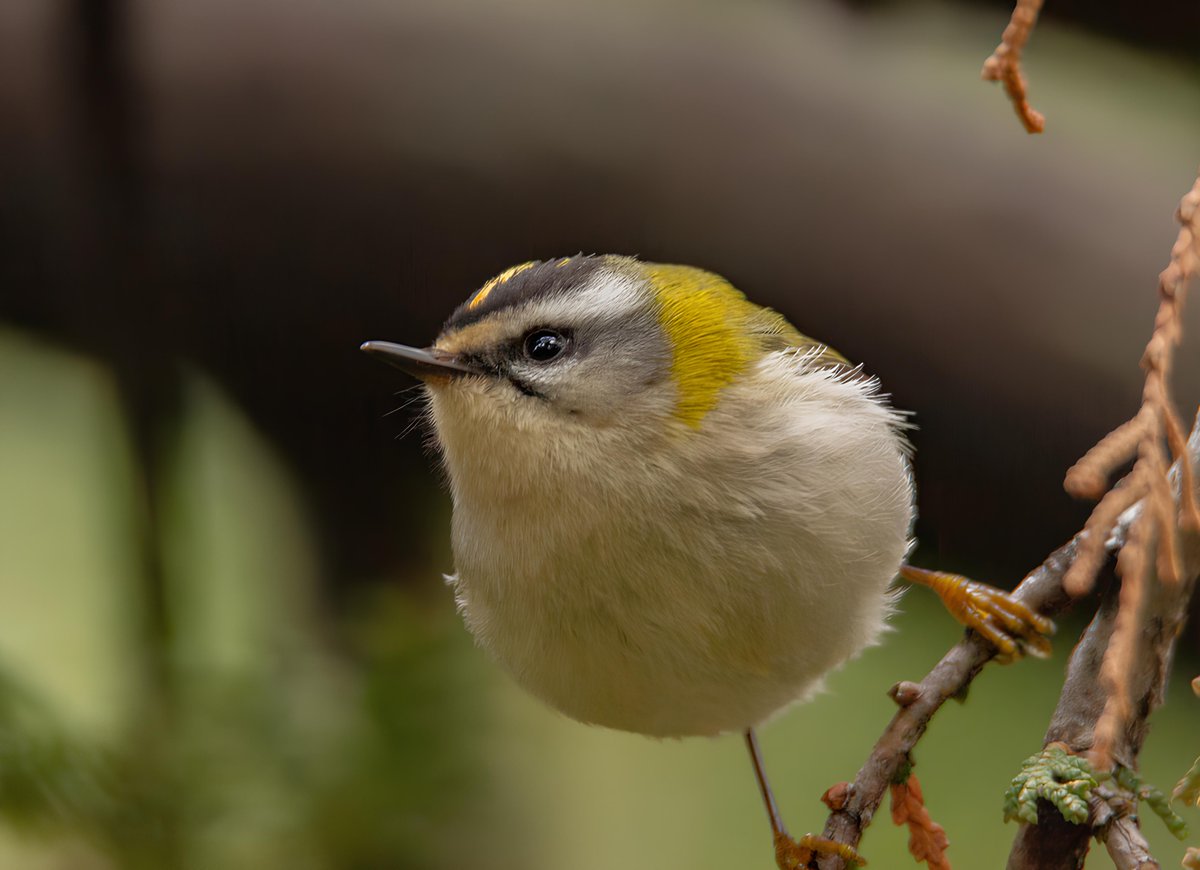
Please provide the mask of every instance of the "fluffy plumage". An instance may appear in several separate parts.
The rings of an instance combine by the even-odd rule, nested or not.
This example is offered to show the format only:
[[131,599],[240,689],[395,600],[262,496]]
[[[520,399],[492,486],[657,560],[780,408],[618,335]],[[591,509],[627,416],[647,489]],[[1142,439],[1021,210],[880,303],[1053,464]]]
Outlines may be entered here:
[[[527,264],[492,283],[454,315],[434,347],[474,366],[480,374],[429,380],[430,410],[452,487],[456,597],[475,639],[529,691],[578,720],[658,736],[708,735],[750,727],[817,688],[824,675],[878,639],[889,608],[889,587],[909,546],[913,494],[900,415],[888,406],[875,383],[851,370],[841,357],[803,336],[776,313],[752,304],[720,277],[687,267],[648,265],[628,258],[595,257]],[[566,337],[567,351],[540,363],[521,352],[526,336],[546,328]]]

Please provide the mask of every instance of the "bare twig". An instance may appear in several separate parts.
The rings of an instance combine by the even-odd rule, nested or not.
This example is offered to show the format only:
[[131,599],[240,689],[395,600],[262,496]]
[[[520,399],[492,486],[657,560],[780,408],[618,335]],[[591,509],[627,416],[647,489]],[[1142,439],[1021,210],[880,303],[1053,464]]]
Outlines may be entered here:
[[1026,92],[1026,81],[1020,67],[1021,54],[1036,22],[1043,0],[1017,0],[1011,19],[1002,36],[1001,42],[983,65],[982,76],[983,80],[1000,82],[1025,128],[1028,133],[1039,133],[1044,130],[1045,117],[1029,105]]
[[1159,870],[1160,866],[1151,854],[1148,843],[1134,817],[1126,816],[1115,821],[1108,829],[1104,837],[1107,850],[1117,870]]
[[[926,729],[932,717],[945,701],[963,691],[995,653],[994,647],[973,633],[969,633],[951,649],[925,678],[905,695],[913,700],[894,716],[851,785],[849,797],[841,808],[830,813],[822,836],[857,847],[865,828],[871,821],[886,791]],[[1078,537],[1057,550],[1015,590],[1014,596],[1033,609],[1049,617],[1070,605],[1071,598],[1062,588],[1062,578],[1075,556]],[[835,856],[821,856],[819,867],[823,870],[839,870],[845,865]]]
[[[1200,565],[1200,545],[1189,535],[1185,552],[1185,579],[1176,585],[1148,584],[1153,593],[1142,611],[1143,618],[1137,628],[1128,682],[1135,707],[1119,733],[1110,736],[1112,755],[1119,764],[1133,768],[1146,735],[1148,714],[1161,703],[1175,646]],[[1157,866],[1144,863],[1149,851],[1139,852],[1133,847],[1141,842],[1134,815],[1133,797],[1107,787],[1094,794],[1088,824],[1071,824],[1049,804],[1039,805],[1038,825],[1023,825],[1018,832],[1007,865],[1010,870],[1049,870],[1081,867],[1093,833],[1106,843],[1119,868]],[[1112,643],[1114,632],[1127,608],[1122,587],[1110,583],[1093,620],[1072,653],[1060,699],[1045,737],[1045,745],[1059,744],[1076,753],[1086,753],[1099,738],[1103,712],[1111,698],[1107,684],[1098,678],[1109,659],[1106,653]],[[1200,417],[1191,444],[1192,455],[1200,461]]]
[[[1043,744],[1059,743],[1067,750],[1091,744],[1094,724],[1104,707],[1106,696],[1099,683],[1098,676],[1117,614],[1117,591],[1114,585],[1109,585],[1092,620],[1072,652],[1059,703],[1053,715]],[[1019,829],[1006,865],[1010,869],[1055,866],[1081,867],[1090,845],[1091,829],[1088,825],[1071,824],[1051,803],[1039,801],[1037,825],[1024,825]],[[1091,819],[1099,823],[1112,819],[1113,814],[1107,803],[1094,796],[1091,807]]]
[[[859,844],[864,830],[871,821],[885,793],[925,731],[932,717],[946,700],[961,693],[994,655],[994,648],[972,632],[952,648],[919,684],[905,683],[895,697],[909,703],[897,711],[849,788],[846,800],[829,815],[822,836],[854,847]],[[1063,588],[1063,579],[1075,559],[1080,543],[1094,532],[1084,532],[1051,554],[1042,565],[1027,576],[1013,593],[1016,598],[1044,615],[1052,616],[1066,608],[1073,599]],[[1107,543],[1107,552],[1115,552],[1125,544],[1131,525],[1141,513],[1138,508],[1120,515],[1110,535],[1099,529]],[[1193,466],[1200,464],[1200,421],[1200,417],[1186,450]],[[845,866],[839,857],[826,855],[819,859],[820,870],[839,870]],[[1099,668],[1108,633],[1097,640],[1095,668]],[[1104,700],[1101,695],[1094,712],[1099,713]],[[1091,689],[1097,691],[1096,681],[1092,680]]]

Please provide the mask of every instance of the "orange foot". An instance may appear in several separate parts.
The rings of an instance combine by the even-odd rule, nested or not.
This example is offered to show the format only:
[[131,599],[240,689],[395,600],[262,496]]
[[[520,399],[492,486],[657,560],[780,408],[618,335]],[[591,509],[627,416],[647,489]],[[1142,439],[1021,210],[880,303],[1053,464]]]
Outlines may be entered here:
[[832,854],[840,856],[846,863],[848,867],[863,867],[867,862],[853,847],[828,839],[807,834],[796,841],[783,832],[775,835],[775,848],[777,864],[780,870],[796,870],[807,867],[817,854]]
[[998,649],[1000,662],[1010,662],[1026,653],[1043,659],[1052,651],[1049,637],[1056,630],[1053,623],[1003,591],[958,575],[926,570],[903,564],[899,575],[907,581],[929,587],[939,596],[949,612],[961,623],[977,632]]

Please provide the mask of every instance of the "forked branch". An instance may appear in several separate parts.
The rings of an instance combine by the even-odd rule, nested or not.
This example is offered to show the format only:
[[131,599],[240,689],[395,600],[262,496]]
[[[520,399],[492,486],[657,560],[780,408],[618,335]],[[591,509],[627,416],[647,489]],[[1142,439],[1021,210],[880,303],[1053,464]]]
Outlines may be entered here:
[[[934,715],[947,700],[962,693],[995,653],[994,648],[976,634],[968,633],[941,660],[920,683],[904,683],[893,694],[901,708],[892,719],[846,792],[845,801],[828,816],[823,834],[826,838],[857,847],[890,785],[901,771]],[[1063,586],[1063,579],[1076,557],[1080,543],[1090,534],[1085,531],[1054,552],[1036,569],[1026,577],[1013,593],[1018,600],[1046,616],[1053,616],[1065,609],[1073,600]],[[1106,540],[1105,550],[1113,554],[1124,545],[1138,512],[1130,511],[1119,517]],[[1200,465],[1200,419],[1199,415],[1187,445],[1187,454],[1193,467]],[[821,856],[817,866],[823,870],[840,870],[846,865],[838,856]],[[1097,668],[1103,655],[1097,655]]]
[[[1021,582],[1013,596],[1042,615],[1053,616],[1091,589],[1100,570],[1114,553],[1122,583],[1115,584],[1075,652],[1047,742],[1061,742],[1074,752],[1088,751],[1093,765],[1102,775],[1117,766],[1133,769],[1144,735],[1146,717],[1161,701],[1175,646],[1200,567],[1200,516],[1195,468],[1200,462],[1200,414],[1188,441],[1167,389],[1173,356],[1181,336],[1181,312],[1189,280],[1200,267],[1200,177],[1181,201],[1177,215],[1181,228],[1168,265],[1159,278],[1160,307],[1142,363],[1147,375],[1141,410],[1131,421],[1105,438],[1069,471],[1065,487],[1074,494],[1101,498],[1084,530]],[[893,783],[937,710],[949,698],[963,692],[995,651],[983,638],[968,633],[919,684],[906,684],[892,695],[901,706],[847,792],[845,801],[830,814],[824,837],[856,848],[889,785]],[[1010,856],[1009,870],[1077,866],[1095,829],[1121,867],[1147,866],[1139,855],[1136,817],[1109,807],[1106,821],[1094,817],[1081,826],[1039,811],[1039,825],[1024,825]],[[1134,467],[1119,485],[1105,493],[1108,478],[1120,464],[1136,456]],[[1013,37],[1017,55],[1033,19],[1027,14],[1022,20],[1026,32]],[[844,865],[837,856],[824,856],[818,865],[826,870]]]

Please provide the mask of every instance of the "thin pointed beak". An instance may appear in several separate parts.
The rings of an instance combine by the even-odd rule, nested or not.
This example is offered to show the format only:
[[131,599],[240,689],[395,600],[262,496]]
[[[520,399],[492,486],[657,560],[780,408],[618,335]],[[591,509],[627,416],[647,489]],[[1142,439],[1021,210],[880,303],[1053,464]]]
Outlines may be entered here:
[[451,355],[432,348],[421,349],[384,341],[368,341],[359,346],[361,350],[378,359],[423,380],[430,377],[455,377],[476,372],[472,368],[460,362]]

